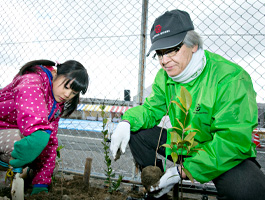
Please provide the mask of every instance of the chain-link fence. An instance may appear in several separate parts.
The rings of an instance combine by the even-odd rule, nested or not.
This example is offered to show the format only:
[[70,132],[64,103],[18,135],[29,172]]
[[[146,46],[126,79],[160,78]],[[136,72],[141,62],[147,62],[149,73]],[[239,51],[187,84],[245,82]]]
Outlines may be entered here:
[[[184,0],[179,1],[163,0],[158,1],[114,0],[75,1],[71,0],[29,0],[25,1],[19,0],[11,0],[1,2],[0,35],[0,88],[6,86],[24,63],[37,59],[47,59],[62,62],[72,59],[79,61],[87,68],[90,78],[89,91],[81,98],[83,107],[76,111],[72,118],[77,119],[60,120],[59,141],[64,147],[61,151],[65,170],[83,172],[86,158],[93,157],[92,174],[103,175],[105,166],[104,161],[101,130],[102,126],[98,108],[90,108],[89,105],[98,105],[104,102],[112,106],[107,113],[110,118],[116,115],[117,121],[123,111],[117,111],[119,106],[128,107],[141,103],[149,92],[150,85],[160,67],[158,63],[145,55],[150,46],[149,32],[155,19],[167,10],[180,9],[189,12],[194,23],[195,29],[202,37],[204,41],[204,48],[221,55],[230,60],[239,64],[251,75],[259,104],[259,127],[264,128],[264,113],[265,93],[264,89],[265,57],[265,19],[264,15],[265,11],[263,0],[209,1],[196,0],[198,1]],[[133,177],[133,161],[128,148],[126,154],[118,161],[113,163],[113,169],[127,177]],[[113,130],[117,124],[113,121],[109,126],[109,130]],[[265,156],[260,152],[260,161],[265,162]],[[261,143],[264,138],[260,138]]]

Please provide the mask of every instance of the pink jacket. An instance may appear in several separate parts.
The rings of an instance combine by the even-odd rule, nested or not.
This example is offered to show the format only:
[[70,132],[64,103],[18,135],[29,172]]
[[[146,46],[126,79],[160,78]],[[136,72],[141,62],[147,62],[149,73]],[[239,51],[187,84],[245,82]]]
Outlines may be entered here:
[[58,140],[57,135],[59,118],[63,108],[64,104],[60,104],[55,101],[52,91],[52,74],[47,68],[40,66],[36,72],[27,73],[22,76],[15,76],[12,82],[0,91],[0,129],[19,129],[23,136],[27,136],[39,129],[51,132],[50,138],[48,144],[39,156],[34,162],[32,169],[34,170],[35,174],[32,184],[50,184],[53,171],[55,167],[56,154],[57,154],[56,150],[58,146]]

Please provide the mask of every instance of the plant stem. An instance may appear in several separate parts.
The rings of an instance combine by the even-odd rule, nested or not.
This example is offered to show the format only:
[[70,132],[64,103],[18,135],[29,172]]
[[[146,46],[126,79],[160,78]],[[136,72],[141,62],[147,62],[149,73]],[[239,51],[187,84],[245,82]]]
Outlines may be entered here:
[[115,173],[113,173],[113,170],[111,166],[111,159],[109,155],[109,147],[107,135],[108,135],[108,130],[105,130],[106,125],[107,123],[107,119],[106,119],[104,110],[105,108],[104,103],[102,107],[101,105],[101,115],[103,120],[103,124],[102,126],[103,128],[101,132],[102,132],[103,136],[103,141],[101,142],[103,146],[105,157],[104,155],[105,161],[105,165],[106,163],[107,169],[105,170],[106,180],[105,182],[108,186],[108,192],[111,194],[119,189],[120,184],[122,180],[123,176],[120,175],[117,181],[113,181],[111,177],[115,177]]
[[[157,153],[159,146],[161,138],[163,128],[164,128],[165,119],[164,118],[160,133],[157,146],[156,150],[155,159],[155,164],[154,165],[156,166]],[[167,111],[165,116],[167,116],[169,110],[173,97],[173,95],[172,95],[169,106],[168,107]]]

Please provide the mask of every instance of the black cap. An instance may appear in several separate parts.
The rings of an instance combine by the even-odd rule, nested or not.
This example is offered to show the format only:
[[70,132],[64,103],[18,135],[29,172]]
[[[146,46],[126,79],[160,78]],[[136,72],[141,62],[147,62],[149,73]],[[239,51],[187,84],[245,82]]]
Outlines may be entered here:
[[168,11],[156,19],[151,29],[150,35],[151,39],[152,46],[147,54],[148,57],[150,53],[150,52],[154,50],[165,49],[170,48],[176,46],[181,43],[184,39],[186,35],[187,31],[194,30],[194,27],[190,17],[188,13],[187,12],[176,9],[177,10]]

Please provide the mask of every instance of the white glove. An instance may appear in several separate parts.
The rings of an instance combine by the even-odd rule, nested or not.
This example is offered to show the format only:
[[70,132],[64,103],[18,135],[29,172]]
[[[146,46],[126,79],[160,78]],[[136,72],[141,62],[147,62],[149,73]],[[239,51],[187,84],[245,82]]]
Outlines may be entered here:
[[116,158],[117,152],[119,149],[123,152],[121,153],[125,153],[125,150],[128,143],[130,139],[130,126],[129,122],[121,121],[117,126],[114,132],[111,137],[111,141],[110,150],[115,160],[119,158]]
[[178,166],[179,165],[172,167],[166,170],[165,174],[161,177],[158,183],[153,186],[150,187],[150,192],[154,192],[160,190],[159,192],[154,194],[154,197],[157,198],[158,198],[167,193],[172,189],[174,185],[180,181],[180,175],[177,168]]

